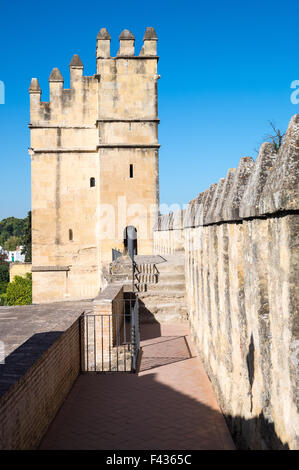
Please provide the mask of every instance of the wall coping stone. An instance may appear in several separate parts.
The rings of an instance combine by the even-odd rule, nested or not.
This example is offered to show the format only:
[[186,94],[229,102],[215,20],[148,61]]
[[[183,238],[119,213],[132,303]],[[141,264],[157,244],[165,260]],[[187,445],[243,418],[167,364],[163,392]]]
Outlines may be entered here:
[[85,311],[91,310],[92,306],[92,301],[67,301],[45,304],[39,304],[22,306],[0,307],[0,340],[4,343],[5,351],[5,364],[0,364],[0,397],[4,395],[9,389],[17,383],[20,379],[40,358],[55,342]]
[[123,289],[123,283],[119,284],[115,283],[111,283],[102,291],[97,295],[93,301],[93,304],[108,303],[112,303],[118,295]]

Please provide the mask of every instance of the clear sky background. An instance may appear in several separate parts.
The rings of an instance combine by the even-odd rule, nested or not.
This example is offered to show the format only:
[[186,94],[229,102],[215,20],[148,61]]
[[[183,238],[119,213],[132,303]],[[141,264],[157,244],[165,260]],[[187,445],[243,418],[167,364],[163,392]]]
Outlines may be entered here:
[[65,87],[69,86],[69,63],[74,53],[78,53],[84,64],[84,75],[91,75],[96,72],[95,53],[97,32],[105,26],[111,34],[111,54],[116,55],[118,48],[118,36],[125,27],[132,31],[136,38],[136,55],[140,50],[146,26],[154,26],[158,35],[158,72],[161,76],[158,85],[159,98],[160,178],[160,202],[166,204],[187,202],[220,178],[225,176],[229,167],[236,167],[240,158],[248,155],[256,157],[254,150],[269,129],[268,121],[273,120],[285,130],[291,116],[299,112],[299,106],[290,103],[290,83],[299,78],[298,1],[211,1],[139,0],[89,1],[63,0],[39,1],[35,0],[7,2],[0,0],[0,78],[6,85],[6,103],[0,107],[0,219],[10,216],[24,217],[31,206],[30,198],[29,117],[29,99],[28,88],[32,77],[38,77],[42,92],[42,101],[48,101],[48,78],[53,67],[59,67],[65,79]]

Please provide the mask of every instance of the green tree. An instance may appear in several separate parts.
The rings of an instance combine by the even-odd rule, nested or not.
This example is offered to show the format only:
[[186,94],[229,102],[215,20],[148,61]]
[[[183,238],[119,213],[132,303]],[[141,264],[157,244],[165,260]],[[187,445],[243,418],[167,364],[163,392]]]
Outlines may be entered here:
[[6,293],[2,293],[2,295],[0,292],[0,306],[2,306],[6,305],[7,294]]
[[9,282],[9,265],[7,264],[2,264],[4,265],[0,265],[0,282]]
[[25,220],[25,222],[23,236],[21,242],[21,243],[23,247],[22,252],[25,256],[25,262],[31,262],[32,260],[32,214],[30,210]]
[[18,219],[14,217],[9,217],[0,221],[0,245],[3,246],[4,244],[10,237],[15,236],[20,238],[24,236],[25,231],[26,219]]
[[7,260],[7,256],[5,252],[1,250],[0,251],[0,265],[7,264],[8,264]]
[[15,305],[27,305],[32,303],[32,273],[27,273],[24,277],[19,276],[15,276],[14,281],[7,285],[6,295],[6,299],[4,298],[5,303],[10,306]]
[[[0,294],[4,294],[6,291],[7,285],[9,281],[9,265],[6,261],[6,254],[2,251],[0,251]],[[0,304],[1,306],[1,302]]]
[[0,282],[0,295],[6,294],[6,291],[8,283],[2,282]]
[[5,242],[3,246],[4,249],[8,251],[15,251],[18,246],[20,246],[21,240],[21,238],[13,235],[14,236],[9,237]]

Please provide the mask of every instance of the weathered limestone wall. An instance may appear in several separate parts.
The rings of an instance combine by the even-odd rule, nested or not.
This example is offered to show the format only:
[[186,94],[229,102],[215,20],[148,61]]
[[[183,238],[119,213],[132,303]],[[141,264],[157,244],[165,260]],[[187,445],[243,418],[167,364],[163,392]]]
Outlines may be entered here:
[[[204,362],[233,435],[241,448],[266,449],[299,448],[298,382],[299,306],[299,254],[298,245],[299,223],[299,114],[292,118],[280,152],[276,154],[269,143],[263,144],[256,162],[248,157],[242,158],[237,169],[230,169],[226,178],[199,195],[183,212],[181,230],[184,241],[186,268],[186,286],[191,329],[194,341]],[[158,225],[155,234],[155,249],[174,252],[171,230],[167,231],[167,217],[164,216],[164,226]],[[169,227],[174,215],[168,216]]]
[[24,276],[28,273],[31,273],[32,264],[30,263],[10,263],[9,268],[9,272],[10,282],[12,282],[14,280],[15,276]]
[[[32,252],[33,274],[33,302],[41,302],[74,299],[91,298],[97,294],[99,286],[99,276],[97,262],[97,237],[95,226],[97,215],[98,185],[90,188],[90,177],[95,177],[98,183],[97,158],[92,153],[72,152],[71,154],[62,152],[54,153],[47,153],[35,152],[31,158],[32,184],[32,212],[33,223],[32,238],[33,248]],[[64,272],[63,289],[61,289],[61,272],[55,276],[51,268],[65,266],[69,266],[68,278]],[[88,292],[82,291],[86,286],[90,287]],[[71,229],[72,239],[68,236]]]

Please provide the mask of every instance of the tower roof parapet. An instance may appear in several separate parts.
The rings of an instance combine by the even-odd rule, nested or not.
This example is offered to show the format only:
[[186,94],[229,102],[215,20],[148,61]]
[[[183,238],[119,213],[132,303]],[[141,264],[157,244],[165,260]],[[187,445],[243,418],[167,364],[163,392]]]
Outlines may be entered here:
[[63,76],[62,75],[58,68],[53,68],[53,69],[50,75],[49,80],[49,81],[54,82],[64,82]]
[[41,89],[37,78],[32,78],[29,89],[29,93],[41,93]]
[[144,41],[149,40],[153,41],[157,41],[158,39],[155,29],[152,27],[147,27],[143,38]]
[[75,54],[72,59],[70,65],[70,67],[83,68],[83,64],[79,56],[80,55]]
[[98,34],[97,39],[108,40],[112,39],[111,38],[110,34],[109,33],[106,28],[101,28],[101,29]]
[[127,29],[126,29],[122,31],[119,37],[119,40],[135,40],[135,36]]

